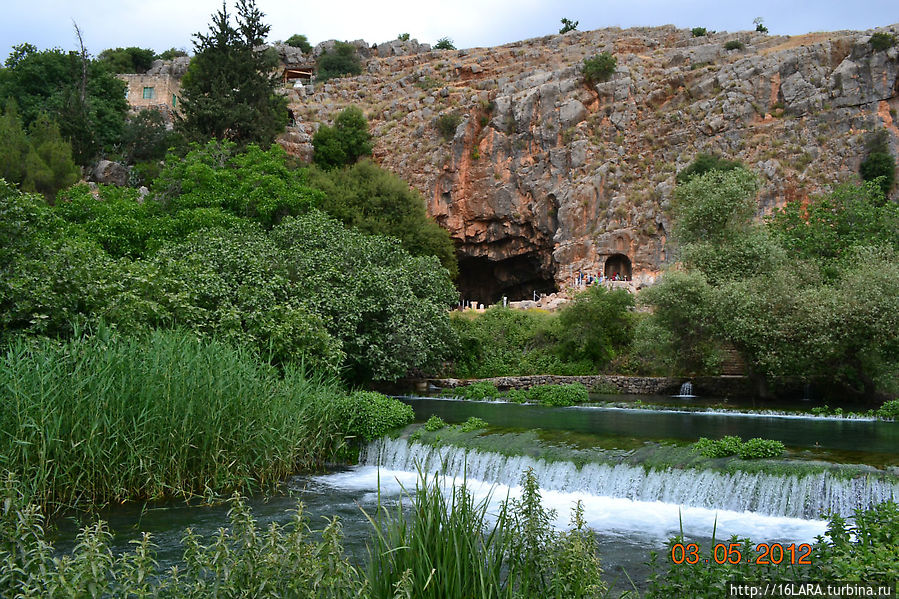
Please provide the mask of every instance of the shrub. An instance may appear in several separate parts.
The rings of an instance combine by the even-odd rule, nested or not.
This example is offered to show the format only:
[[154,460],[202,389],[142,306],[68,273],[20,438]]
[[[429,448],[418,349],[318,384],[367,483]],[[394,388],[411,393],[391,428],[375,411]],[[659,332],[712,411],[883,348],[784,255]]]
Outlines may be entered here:
[[780,441],[760,438],[752,438],[743,443],[738,452],[738,456],[742,459],[746,460],[751,459],[772,458],[779,457],[785,450],[784,444]]
[[442,136],[447,140],[452,139],[462,119],[461,115],[457,112],[451,112],[438,116],[435,126]]
[[574,301],[564,306],[559,315],[559,337],[558,354],[566,362],[587,362],[593,364],[597,370],[606,365],[631,344],[633,336],[633,319],[631,310],[634,306],[634,295],[622,289],[612,290],[596,285],[575,296]]
[[706,36],[707,34],[707,29],[704,27],[694,27],[691,31],[692,37],[699,37]]
[[742,445],[742,441],[740,437],[734,436],[726,436],[719,440],[713,440],[703,437],[693,444],[693,451],[710,458],[718,458],[732,456],[738,454]]
[[875,151],[870,153],[860,165],[859,170],[862,179],[866,181],[873,181],[879,186],[886,196],[894,185],[896,164],[894,157],[888,152]]
[[376,392],[356,391],[337,400],[337,406],[338,422],[346,435],[358,437],[366,441],[370,441],[387,433],[392,429],[407,425],[414,420],[414,411],[410,406],[398,400]]
[[569,383],[571,384],[553,385],[541,385],[533,387],[527,390],[527,395],[529,400],[538,402],[544,405],[551,406],[569,406],[589,401],[589,394],[587,389],[582,383]]
[[343,42],[337,42],[332,50],[324,52],[317,60],[317,80],[323,83],[329,79],[360,74],[362,71],[362,65],[356,53],[355,47],[351,44]]
[[608,80],[610,76],[614,73],[617,65],[617,60],[610,52],[603,52],[590,58],[584,60],[582,70],[585,82],[589,85],[591,85]]
[[763,24],[764,20],[762,17],[757,17],[753,20],[753,24],[755,24],[755,31],[766,34],[768,33],[768,28]]
[[368,123],[362,111],[357,106],[348,106],[339,113],[334,120],[334,126],[321,125],[315,134],[312,141],[315,150],[313,158],[315,164],[324,169],[329,169],[354,164],[360,157],[370,155],[372,151],[371,141],[372,137],[368,129]]
[[398,40],[403,41],[409,41],[410,37],[410,33],[400,33],[397,37]]
[[436,43],[433,48],[437,50],[455,50],[456,48],[454,45],[452,40],[448,37],[442,37]]
[[424,428],[429,432],[434,432],[443,428],[446,426],[446,422],[443,419],[436,415],[432,415],[425,424]]
[[560,34],[564,34],[570,31],[575,31],[580,21],[572,21],[567,18],[561,18],[562,27],[559,31]]
[[476,417],[469,417],[465,422],[461,424],[460,428],[462,432],[470,432],[488,427],[489,425],[486,421],[480,418]]
[[742,163],[738,161],[733,161],[725,159],[715,154],[703,153],[699,153],[692,163],[676,174],[676,183],[682,184],[687,182],[694,177],[702,175],[711,171],[728,171],[743,167]]
[[884,32],[876,32],[870,37],[869,42],[875,51],[883,51],[887,50],[895,45],[897,41],[897,39],[895,35]]
[[726,42],[724,46],[725,50],[731,51],[732,50],[740,50],[744,49],[744,43],[738,40],[731,40]]
[[453,389],[450,393],[457,397],[468,400],[481,400],[500,397],[500,393],[496,386],[492,383],[488,381],[480,381],[466,386]]
[[311,45],[308,40],[306,35],[298,34],[294,34],[285,41],[286,44],[292,47],[300,48],[303,53],[306,54],[311,53],[313,49]]
[[890,419],[892,420],[899,419],[899,400],[891,400],[884,403],[877,411],[877,416],[882,419]]

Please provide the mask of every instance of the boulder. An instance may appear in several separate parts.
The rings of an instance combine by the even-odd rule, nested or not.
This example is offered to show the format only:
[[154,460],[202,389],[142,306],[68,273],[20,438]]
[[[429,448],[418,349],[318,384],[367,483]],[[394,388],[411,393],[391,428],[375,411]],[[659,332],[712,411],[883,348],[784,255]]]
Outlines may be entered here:
[[128,185],[130,170],[128,167],[120,163],[107,160],[102,160],[91,170],[91,180],[97,183],[104,184],[109,184],[123,187]]

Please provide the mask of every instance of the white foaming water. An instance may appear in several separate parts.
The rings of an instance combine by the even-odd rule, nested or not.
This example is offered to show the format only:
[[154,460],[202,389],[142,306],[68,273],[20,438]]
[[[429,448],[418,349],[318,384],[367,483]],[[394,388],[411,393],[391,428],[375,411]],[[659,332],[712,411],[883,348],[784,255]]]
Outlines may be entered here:
[[529,468],[534,470],[541,490],[613,498],[741,513],[748,512],[781,517],[815,519],[828,511],[850,516],[856,508],[865,508],[884,501],[899,499],[899,484],[864,476],[851,479],[839,478],[825,472],[801,476],[740,472],[729,473],[696,469],[647,470],[641,467],[623,464],[613,465],[589,463],[579,468],[570,461],[549,462],[525,456],[508,456],[447,446],[438,447],[396,439],[383,439],[368,446],[360,463],[366,466],[380,466],[389,471],[438,473],[513,487],[519,483],[522,472]]
[[[541,487],[542,505],[556,511],[555,526],[560,529],[568,528],[571,509],[579,499],[583,503],[585,519],[589,527],[601,533],[645,540],[657,546],[682,530],[689,538],[709,538],[714,530],[717,539],[726,540],[733,535],[764,541],[813,542],[816,536],[825,534],[825,521],[770,516],[749,512],[740,512],[684,506],[669,503],[638,501],[625,498],[600,496],[581,491],[561,491]],[[379,488],[382,501],[394,500],[405,491],[413,493],[420,476],[416,471],[386,469],[375,466],[359,466],[345,472],[315,477],[318,483],[337,489],[360,492],[362,506],[370,513],[377,501]],[[475,478],[470,470],[465,482],[475,501],[490,499],[489,513],[497,514],[501,502],[508,498],[520,499],[521,488]],[[438,476],[438,483],[445,488],[463,483],[462,477]],[[428,480],[435,479],[432,471]]]

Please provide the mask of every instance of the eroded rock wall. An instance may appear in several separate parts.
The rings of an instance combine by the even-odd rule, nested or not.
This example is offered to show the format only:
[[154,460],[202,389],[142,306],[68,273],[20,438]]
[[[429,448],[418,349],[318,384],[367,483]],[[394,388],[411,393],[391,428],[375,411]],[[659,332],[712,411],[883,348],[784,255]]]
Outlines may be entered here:
[[[876,53],[868,42],[872,31],[823,33],[778,38],[754,32],[722,33],[696,38],[671,26],[658,28],[612,29],[554,35],[498,47],[369,58],[364,75],[325,83],[308,96],[293,95],[293,109],[306,133],[288,135],[286,147],[299,155],[309,156],[308,140],[316,122],[329,122],[345,105],[358,104],[368,116],[375,139],[374,159],[410,182],[427,199],[429,213],[454,236],[460,255],[462,296],[489,303],[504,295],[517,299],[571,284],[577,272],[599,274],[611,255],[627,256],[636,286],[652,282],[675,251],[668,242],[675,174],[701,152],[714,152],[743,162],[760,175],[759,216],[792,199],[805,198],[855,174],[864,155],[865,133],[882,128],[889,130],[892,149],[897,154],[896,110],[899,106],[899,47]],[[604,51],[615,54],[618,68],[608,81],[588,87],[579,73],[583,59]],[[435,126],[439,116],[454,113],[462,118],[451,138],[442,137]],[[727,42],[740,42],[742,48],[726,50]]]

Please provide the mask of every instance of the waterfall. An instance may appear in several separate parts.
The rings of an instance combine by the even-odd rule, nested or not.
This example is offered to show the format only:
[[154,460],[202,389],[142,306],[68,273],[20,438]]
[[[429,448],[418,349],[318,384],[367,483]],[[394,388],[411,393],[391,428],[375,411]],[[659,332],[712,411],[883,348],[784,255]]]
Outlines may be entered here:
[[680,388],[679,397],[693,397],[693,387],[691,382],[687,381],[682,384]]
[[369,445],[360,457],[362,465],[409,472],[419,468],[427,474],[435,473],[512,486],[518,485],[523,471],[533,467],[541,489],[564,492],[579,492],[595,495],[739,512],[748,511],[774,516],[798,518],[820,518],[823,512],[833,511],[849,517],[855,508],[866,507],[888,500],[899,500],[899,484],[867,476],[849,479],[840,478],[825,472],[800,476],[743,472],[725,472],[696,469],[647,470],[640,466],[588,463],[580,467],[569,461],[549,462],[527,456],[510,456],[449,446],[436,447],[399,439],[382,439]]

